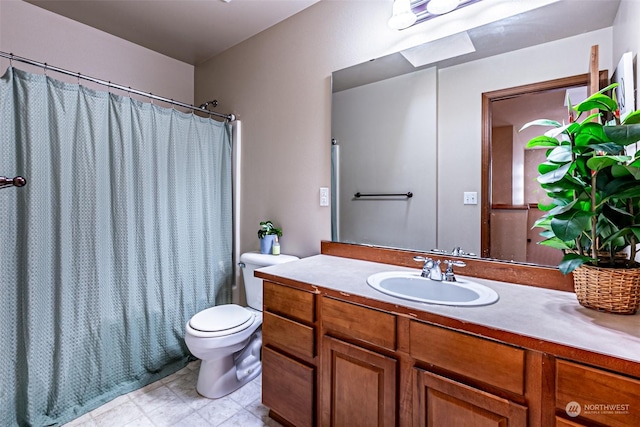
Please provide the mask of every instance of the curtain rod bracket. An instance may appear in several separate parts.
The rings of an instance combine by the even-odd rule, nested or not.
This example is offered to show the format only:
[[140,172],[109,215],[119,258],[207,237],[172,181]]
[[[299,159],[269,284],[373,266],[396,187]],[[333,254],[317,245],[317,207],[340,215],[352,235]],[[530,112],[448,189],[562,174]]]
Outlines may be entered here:
[[17,187],[22,187],[26,185],[26,179],[21,176],[17,176],[13,178],[13,179],[2,176],[0,176],[0,189],[14,186]]

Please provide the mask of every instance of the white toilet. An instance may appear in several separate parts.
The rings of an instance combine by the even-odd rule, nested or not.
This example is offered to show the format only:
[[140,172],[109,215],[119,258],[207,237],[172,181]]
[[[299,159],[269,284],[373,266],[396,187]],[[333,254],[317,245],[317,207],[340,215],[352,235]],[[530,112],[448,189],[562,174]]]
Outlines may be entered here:
[[297,257],[289,255],[267,255],[253,252],[242,254],[239,265],[243,268],[243,278],[248,308],[233,304],[226,304],[206,309],[194,315],[186,325],[185,340],[187,347],[193,355],[201,360],[197,386],[198,393],[209,398],[217,398],[227,395],[253,379],[261,373],[261,354],[262,336],[261,332],[263,299],[262,279],[254,277],[254,269],[297,260]]

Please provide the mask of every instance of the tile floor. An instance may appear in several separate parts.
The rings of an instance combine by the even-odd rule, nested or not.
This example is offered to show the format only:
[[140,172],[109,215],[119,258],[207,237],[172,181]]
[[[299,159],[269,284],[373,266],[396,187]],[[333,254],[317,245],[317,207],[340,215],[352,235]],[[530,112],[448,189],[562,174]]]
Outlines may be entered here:
[[224,427],[238,426],[236,427],[277,427],[282,426],[268,417],[268,409],[261,404],[261,376],[229,395],[219,399],[208,399],[199,395],[195,389],[199,364],[199,360],[191,363],[181,370],[165,378],[140,389],[119,397],[92,411],[64,425],[64,427],[209,427],[217,426]]

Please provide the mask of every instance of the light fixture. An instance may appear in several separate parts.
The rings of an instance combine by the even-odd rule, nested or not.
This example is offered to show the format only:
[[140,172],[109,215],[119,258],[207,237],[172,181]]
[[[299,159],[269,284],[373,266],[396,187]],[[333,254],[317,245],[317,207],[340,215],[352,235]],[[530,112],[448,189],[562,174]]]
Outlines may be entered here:
[[407,28],[413,25],[416,21],[417,17],[411,9],[411,5],[410,0],[394,0],[393,7],[393,13],[392,17],[388,20],[388,25],[390,28],[398,30]]
[[393,15],[388,22],[389,27],[399,30],[405,29],[456,10],[469,6],[483,0],[395,0],[393,4]]
[[448,13],[454,10],[459,6],[460,0],[430,0],[427,4],[427,11],[432,14],[436,15],[440,15]]

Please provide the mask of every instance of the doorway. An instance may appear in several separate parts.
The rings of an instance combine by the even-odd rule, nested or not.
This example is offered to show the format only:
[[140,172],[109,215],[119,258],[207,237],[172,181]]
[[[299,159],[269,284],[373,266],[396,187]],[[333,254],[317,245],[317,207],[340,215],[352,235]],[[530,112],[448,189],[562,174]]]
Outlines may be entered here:
[[[481,209],[481,253],[483,257],[494,258],[551,266],[557,265],[562,256],[562,252],[537,244],[543,239],[539,235],[539,229],[532,229],[533,224],[543,213],[538,208],[538,203],[544,202],[544,192],[537,183],[537,165],[545,160],[545,150],[524,150],[528,140],[544,131],[542,127],[534,127],[525,132],[518,132],[524,123],[540,118],[554,119],[560,122],[567,122],[567,108],[564,104],[569,90],[573,105],[587,97],[578,93],[589,85],[589,74],[576,76],[484,93],[482,99],[482,186]],[[601,71],[599,76],[601,88],[607,84],[608,71]]]

